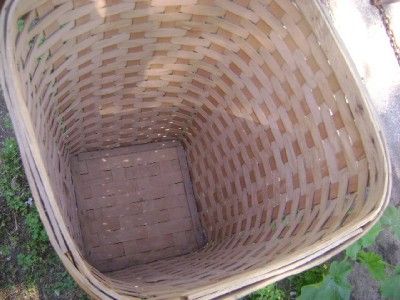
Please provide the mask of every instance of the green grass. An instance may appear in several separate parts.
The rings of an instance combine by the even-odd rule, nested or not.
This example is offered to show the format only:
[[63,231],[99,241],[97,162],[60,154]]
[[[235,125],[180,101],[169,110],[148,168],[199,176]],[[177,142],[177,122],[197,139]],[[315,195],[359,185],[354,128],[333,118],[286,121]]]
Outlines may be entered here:
[[322,281],[323,277],[328,273],[329,269],[329,265],[330,264],[326,263],[325,264],[318,266],[304,272],[291,277],[289,277],[290,287],[291,285],[293,291],[295,291],[297,295],[300,295],[302,287],[308,285],[314,284],[319,282]]
[[287,298],[284,291],[277,286],[276,284],[272,284],[249,295],[249,296],[245,297],[245,300],[282,300],[287,299]]
[[78,287],[65,270],[58,257],[51,246],[47,235],[33,202],[21,162],[17,143],[14,137],[4,140],[0,153],[0,192],[1,196],[0,205],[0,298],[7,298],[18,299],[26,297],[33,299],[85,299],[86,295]]
[[7,115],[6,115],[1,118],[1,120],[2,126],[6,129],[13,129],[13,127],[10,117]]
[[324,277],[329,271],[329,263],[325,263],[325,264],[318,266],[299,274],[292,276],[281,281],[277,283],[270,285],[255,292],[245,297],[244,300],[279,300],[294,299],[295,297],[300,295],[302,287],[304,286],[316,284],[322,281]]

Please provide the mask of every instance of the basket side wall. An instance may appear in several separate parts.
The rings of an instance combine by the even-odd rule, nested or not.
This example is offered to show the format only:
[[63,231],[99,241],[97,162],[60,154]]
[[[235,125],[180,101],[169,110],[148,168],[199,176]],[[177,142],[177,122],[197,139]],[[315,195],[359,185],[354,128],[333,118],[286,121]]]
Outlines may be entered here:
[[[285,263],[314,258],[316,249],[322,253],[360,234],[359,227],[373,220],[382,205],[386,175],[382,169],[386,162],[379,137],[360,93],[344,60],[335,59],[341,53],[329,53],[330,31],[325,31],[326,37],[314,29],[319,27],[320,12],[309,3],[310,18],[306,19],[299,7],[289,0],[259,1],[131,1],[47,0],[28,1],[18,0],[14,10],[12,36],[7,57],[18,72],[12,77],[3,75],[7,84],[14,87],[32,123],[31,140],[38,145],[34,162],[43,160],[45,169],[35,178],[44,177],[50,183],[42,190],[54,196],[62,216],[55,215],[56,223],[64,223],[75,244],[82,249],[76,206],[68,162],[69,156],[82,152],[171,139],[181,139],[186,147],[201,220],[211,242],[199,252],[109,274],[101,274],[89,266],[77,250],[68,252],[78,271],[71,266],[70,270],[85,288],[107,299],[99,290],[134,296],[175,297],[185,295],[192,297],[213,297],[273,276]],[[10,96],[7,103],[13,116],[21,116],[23,108],[14,105]],[[17,126],[19,141],[29,140],[25,126]],[[308,5],[298,1],[302,9]]]

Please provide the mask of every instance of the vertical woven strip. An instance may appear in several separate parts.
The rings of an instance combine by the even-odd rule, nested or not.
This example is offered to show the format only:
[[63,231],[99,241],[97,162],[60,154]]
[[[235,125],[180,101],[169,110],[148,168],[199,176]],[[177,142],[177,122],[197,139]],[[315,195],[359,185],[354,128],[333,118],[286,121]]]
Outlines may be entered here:
[[[21,149],[21,154],[34,197],[52,244],[69,271],[81,286],[95,298],[118,299],[139,297],[207,299],[231,295],[240,295],[324,261],[361,236],[375,221],[387,203],[390,169],[380,134],[368,108],[367,98],[349,61],[321,11],[314,1],[296,0],[163,0],[141,1],[119,0],[6,0],[1,16],[1,39],[2,85]],[[88,241],[87,229],[79,214],[91,197],[81,196],[84,170],[70,166],[76,156],[107,151],[124,151],[142,144],[172,141],[178,141],[184,145],[200,223],[208,241],[205,246],[185,254],[145,263],[147,260],[122,260],[108,270],[120,270],[102,273],[94,268],[88,245],[100,242],[99,230],[94,230],[94,238]],[[133,170],[121,172],[123,161],[110,170],[113,182],[136,179]],[[105,216],[95,217],[96,221],[107,230],[121,229],[121,223],[100,224]],[[158,182],[171,182],[165,174],[145,189],[150,193],[157,191]],[[116,245],[112,253],[117,258],[129,248]],[[114,196],[99,188],[96,195],[99,199]],[[124,219],[124,213],[118,219],[135,228],[132,216]],[[154,169],[141,169],[150,176],[162,176]],[[156,248],[166,246],[154,238],[149,244]],[[158,213],[155,228],[159,229],[163,213]],[[109,207],[116,207],[121,199],[116,197]],[[97,180],[96,166],[89,179]],[[187,239],[196,240],[194,230]],[[107,252],[95,253],[97,258]],[[188,212],[182,211],[177,220]]]

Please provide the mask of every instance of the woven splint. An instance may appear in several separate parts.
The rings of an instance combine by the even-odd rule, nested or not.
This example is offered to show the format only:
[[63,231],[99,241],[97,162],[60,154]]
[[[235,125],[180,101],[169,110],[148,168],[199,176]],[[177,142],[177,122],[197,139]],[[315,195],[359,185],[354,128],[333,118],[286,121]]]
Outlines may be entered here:
[[102,299],[153,298],[205,299],[243,295],[285,277],[302,271],[328,259],[361,237],[380,216],[388,201],[389,165],[379,129],[370,112],[366,96],[355,71],[316,1],[306,0],[151,0],[7,0],[1,13],[1,81],[35,202],[54,248],[73,277],[91,296]]

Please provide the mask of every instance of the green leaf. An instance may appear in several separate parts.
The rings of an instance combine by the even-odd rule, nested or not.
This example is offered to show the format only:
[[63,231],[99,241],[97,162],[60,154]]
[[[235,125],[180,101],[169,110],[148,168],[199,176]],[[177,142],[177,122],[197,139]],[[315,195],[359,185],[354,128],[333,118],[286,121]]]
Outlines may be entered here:
[[25,26],[25,21],[22,19],[18,19],[17,24],[17,26],[18,32],[22,32]]
[[373,245],[375,242],[376,238],[383,229],[381,223],[379,222],[373,226],[368,232],[367,234],[360,239],[361,246],[363,247],[367,247]]
[[395,273],[391,276],[383,280],[381,286],[381,293],[385,300],[386,299],[392,299],[394,300],[399,298],[400,292],[400,267],[399,265],[396,269]]
[[351,271],[351,264],[346,260],[339,262],[332,262],[330,267],[329,272],[320,283],[309,285],[302,287],[300,296],[297,298],[300,300],[312,300],[316,299],[331,300],[346,300],[350,298],[351,291],[351,287],[347,280],[348,275]]
[[400,239],[400,209],[396,208],[393,206],[389,206],[386,210],[384,214],[381,219],[382,224],[383,224],[389,227],[389,228],[398,239]]
[[355,243],[346,249],[346,255],[350,258],[354,260],[356,260],[359,252],[362,248],[370,246],[374,244],[376,239],[376,238],[383,229],[382,224],[379,222],[373,226],[368,232],[368,233]]
[[297,299],[302,300],[313,300],[317,299],[332,300],[346,300],[350,298],[351,289],[350,285],[344,287],[337,285],[328,275],[322,282],[317,284],[305,286],[302,288],[300,297]]
[[360,251],[358,255],[359,260],[363,266],[364,265],[367,268],[373,277],[377,280],[382,280],[385,278],[386,272],[385,273],[387,263],[383,260],[381,256],[375,253],[371,252]]
[[313,284],[321,282],[326,274],[328,274],[329,270],[329,264],[324,264],[315,267],[299,274],[297,274],[289,278],[291,286],[293,287],[297,294],[301,294],[301,288],[304,286]]
[[251,294],[247,297],[247,299],[252,300],[283,300],[285,296],[285,295],[284,291],[283,291],[276,286],[276,284],[272,284]]
[[346,249],[346,255],[350,258],[354,260],[358,259],[357,258],[358,253],[361,249],[362,248],[360,243],[358,241]]
[[346,283],[347,283],[347,278],[351,271],[352,266],[351,263],[346,260],[343,260],[339,262],[334,261],[330,266],[329,273],[329,275],[333,277],[335,282],[338,284],[342,285]]

